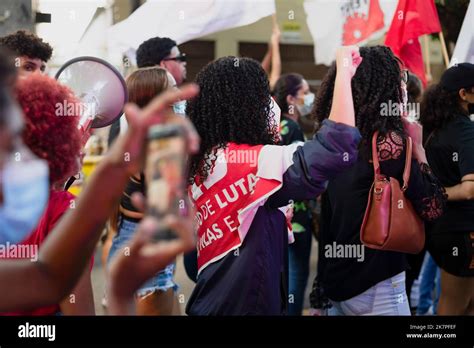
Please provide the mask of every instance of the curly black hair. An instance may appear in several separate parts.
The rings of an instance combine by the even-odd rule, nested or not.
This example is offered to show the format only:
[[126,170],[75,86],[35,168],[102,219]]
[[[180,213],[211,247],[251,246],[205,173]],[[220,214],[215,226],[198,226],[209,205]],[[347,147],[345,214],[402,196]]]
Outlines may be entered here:
[[[379,131],[379,135],[383,136],[391,132],[395,132],[402,136],[405,135],[401,116],[382,116],[381,111],[383,106],[402,102],[401,79],[401,63],[388,47],[384,46],[360,47],[360,54],[363,59],[351,81],[356,125],[362,136],[360,147],[361,154],[368,156],[371,152],[371,140],[375,131]],[[328,71],[322,82],[317,94],[315,103],[311,115],[315,117],[320,125],[324,119],[328,118],[331,110],[336,74],[336,67],[334,63]]]
[[204,182],[213,166],[216,159],[216,153],[219,148],[224,148],[229,142],[252,145],[265,144],[276,144],[277,125],[270,121],[271,102],[268,78],[260,63],[253,59],[228,56],[216,60],[206,65],[196,76],[196,82],[200,88],[200,94],[187,102],[186,113],[196,128],[201,138],[200,152],[191,158],[189,184]]
[[169,55],[173,47],[177,46],[177,44],[173,39],[167,38],[154,37],[143,42],[138,48],[136,54],[137,65],[139,68],[156,66],[160,64],[163,59]]
[[439,84],[436,84],[429,87],[425,92],[422,99],[420,107],[420,121],[423,127],[424,135],[428,134],[445,126],[451,120],[461,115],[468,116],[468,112],[461,107],[461,100],[458,91],[448,91]]
[[408,74],[407,90],[408,98],[408,103],[418,103],[422,95],[422,83],[420,79],[414,74],[410,72]]
[[289,112],[289,108],[287,100],[287,95],[295,96],[303,84],[303,76],[299,74],[295,73],[291,73],[282,75],[277,81],[274,87],[273,94],[274,97],[281,109],[282,113],[286,114]]
[[11,51],[15,54],[21,56],[26,56],[35,59],[39,59],[45,62],[49,61],[52,55],[53,51],[52,47],[47,43],[33,33],[23,30],[18,30],[16,32],[0,38],[0,46],[5,47]]

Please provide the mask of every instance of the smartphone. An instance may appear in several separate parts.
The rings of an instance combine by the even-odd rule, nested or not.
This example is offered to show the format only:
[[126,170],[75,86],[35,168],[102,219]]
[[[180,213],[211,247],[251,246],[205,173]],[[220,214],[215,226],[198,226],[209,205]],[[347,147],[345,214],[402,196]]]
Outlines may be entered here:
[[147,144],[145,170],[145,177],[147,204],[148,214],[155,217],[160,221],[159,228],[153,239],[156,241],[176,239],[177,235],[163,223],[163,219],[166,215],[171,214],[179,217],[185,215],[185,185],[187,172],[186,159],[186,153],[187,145],[184,127],[177,125],[155,125],[149,129],[147,140]]

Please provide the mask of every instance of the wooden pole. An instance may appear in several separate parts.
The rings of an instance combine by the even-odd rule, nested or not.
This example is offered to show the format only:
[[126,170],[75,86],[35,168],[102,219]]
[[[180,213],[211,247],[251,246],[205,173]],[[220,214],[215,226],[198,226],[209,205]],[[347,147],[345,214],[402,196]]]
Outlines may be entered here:
[[423,39],[424,47],[425,65],[426,75],[427,81],[428,83],[432,81],[431,69],[430,58],[430,50],[429,37],[428,35],[424,35]]
[[443,32],[441,30],[438,34],[440,39],[442,51],[446,67],[450,66],[449,65],[449,58],[446,45],[444,38]]

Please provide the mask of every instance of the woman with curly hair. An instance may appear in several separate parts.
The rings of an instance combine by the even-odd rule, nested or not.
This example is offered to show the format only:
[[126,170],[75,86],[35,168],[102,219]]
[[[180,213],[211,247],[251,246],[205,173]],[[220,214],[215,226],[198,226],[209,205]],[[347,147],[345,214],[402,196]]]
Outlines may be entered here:
[[224,57],[210,63],[198,73],[196,81],[200,88],[200,95],[188,102],[186,113],[195,126],[202,140],[199,153],[192,157],[189,180],[191,198],[196,207],[198,276],[196,286],[187,305],[187,313],[191,315],[279,315],[287,313],[288,290],[288,231],[285,214],[278,208],[287,207],[291,200],[314,198],[324,190],[326,181],[352,165],[358,155],[356,150],[360,136],[354,124],[350,81],[360,62],[358,47],[352,46],[339,49],[337,62],[341,68],[337,78],[334,108],[318,134],[311,141],[284,146],[276,145],[280,110],[270,97],[269,83],[264,71],[259,63],[249,58]]
[[[360,47],[362,62],[352,80],[356,126],[362,135],[359,151],[359,157],[355,165],[329,181],[326,192],[322,196],[317,285],[314,291],[321,296],[313,299],[313,308],[329,309],[329,315],[410,315],[405,286],[406,257],[404,253],[370,249],[362,245],[360,238],[360,230],[367,205],[370,188],[374,180],[371,145],[373,134],[378,131],[377,147],[382,174],[402,182],[406,152],[406,136],[410,135],[413,140],[413,156],[408,189],[404,192],[422,218],[429,221],[438,218],[443,212],[444,199],[442,188],[429,169],[421,142],[421,127],[414,123],[406,123],[405,127],[401,115],[406,104],[406,72],[401,69],[400,62],[387,46]],[[318,92],[313,112],[321,124],[328,116],[334,104],[333,99],[339,66],[333,65],[326,75]],[[392,113],[386,113],[387,107]]]
[[[48,205],[34,231],[20,244],[33,248],[37,251],[64,214],[75,205],[75,196],[63,189],[65,181],[72,175],[78,172],[80,168],[81,135],[78,129],[78,124],[80,107],[69,107],[68,110],[75,110],[74,114],[65,114],[63,106],[68,105],[79,106],[79,102],[70,90],[53,79],[39,74],[33,74],[26,78],[18,80],[15,90],[17,100],[23,110],[25,117],[25,126],[23,132],[23,141],[36,156],[47,161],[49,168],[49,177],[50,189]],[[95,313],[89,268],[86,268],[73,291],[60,302],[54,305],[32,309],[28,311],[16,312],[7,314],[24,315],[55,315],[59,313],[70,315],[94,315]]]
[[431,86],[425,93],[420,110],[423,127],[427,157],[434,172],[445,187],[448,198],[446,214],[432,225],[428,233],[427,247],[436,263],[441,269],[441,293],[438,306],[438,315],[474,315],[474,182],[474,126],[468,115],[474,113],[474,64],[462,63],[447,69],[442,76],[439,84]]

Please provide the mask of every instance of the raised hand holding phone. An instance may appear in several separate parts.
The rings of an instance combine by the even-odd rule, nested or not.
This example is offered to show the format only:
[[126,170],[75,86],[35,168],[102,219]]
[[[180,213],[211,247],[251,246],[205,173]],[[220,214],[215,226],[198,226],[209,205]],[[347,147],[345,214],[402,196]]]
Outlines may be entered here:
[[174,124],[162,124],[151,127],[148,133],[147,150],[147,155],[145,169],[145,176],[147,192],[147,214],[156,218],[160,223],[154,237],[155,241],[176,239],[177,235],[165,225],[164,216],[171,214],[178,217],[186,217],[188,214],[188,206],[186,198],[185,188],[187,173],[186,167],[187,153],[187,144],[185,131],[182,126]]

